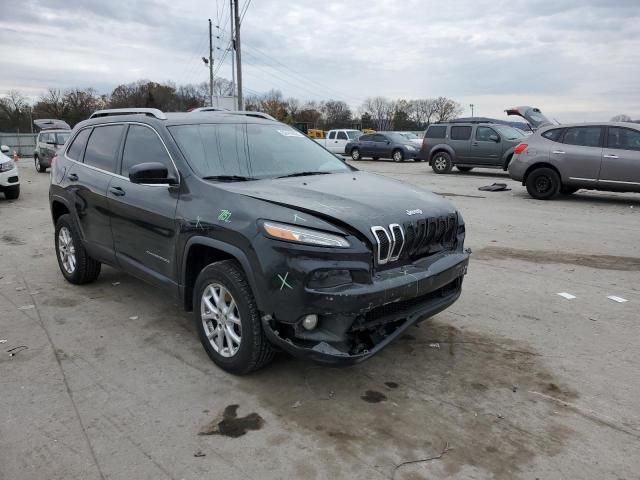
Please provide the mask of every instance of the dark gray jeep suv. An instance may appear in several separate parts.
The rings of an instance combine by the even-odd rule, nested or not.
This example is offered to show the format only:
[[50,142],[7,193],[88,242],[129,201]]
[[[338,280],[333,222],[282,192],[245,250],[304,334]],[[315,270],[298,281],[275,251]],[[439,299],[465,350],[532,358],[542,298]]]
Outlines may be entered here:
[[473,167],[494,168],[500,168],[506,170],[512,157],[514,148],[519,144],[525,134],[507,125],[480,121],[454,121],[438,123],[430,125],[425,134],[420,152],[418,157],[423,160],[427,160],[435,173],[449,173],[454,166],[462,172],[470,171]]
[[186,310],[192,310],[201,341],[210,358],[224,370],[238,374],[247,373],[268,363],[276,349],[328,364],[350,364],[374,355],[418,321],[442,311],[458,299],[470,254],[464,250],[465,227],[462,217],[447,200],[416,187],[350,167],[327,150],[294,129],[256,112],[165,113],[154,109],[101,110],[76,126],[53,167],[49,197],[55,232],[55,247],[60,270],[69,283],[81,284],[96,280],[103,262],[152,283],[182,301]]

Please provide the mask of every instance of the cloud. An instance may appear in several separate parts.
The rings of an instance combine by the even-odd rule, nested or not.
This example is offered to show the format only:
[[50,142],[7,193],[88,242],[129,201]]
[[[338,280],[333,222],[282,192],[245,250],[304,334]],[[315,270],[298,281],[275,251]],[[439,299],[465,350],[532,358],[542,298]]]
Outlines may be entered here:
[[[356,107],[367,95],[412,98],[446,95],[467,104],[474,103],[478,114],[500,117],[509,104],[534,104],[564,121],[603,120],[621,112],[640,118],[640,90],[636,86],[640,71],[640,6],[636,0],[562,0],[478,2],[474,0],[426,1],[415,0],[400,2],[391,0],[300,2],[256,0],[249,5],[242,29],[245,88],[254,93],[275,88],[301,99],[342,99]],[[15,88],[36,96],[49,87],[94,87],[106,93],[119,84],[143,78],[180,83],[197,83],[208,80],[208,71],[199,57],[208,56],[207,17],[214,20],[215,68],[229,42],[228,0],[197,0],[174,2],[167,0],[124,1],[74,0],[24,0],[3,5],[0,44],[3,74],[0,78],[0,93]],[[229,53],[219,74],[230,78]]]

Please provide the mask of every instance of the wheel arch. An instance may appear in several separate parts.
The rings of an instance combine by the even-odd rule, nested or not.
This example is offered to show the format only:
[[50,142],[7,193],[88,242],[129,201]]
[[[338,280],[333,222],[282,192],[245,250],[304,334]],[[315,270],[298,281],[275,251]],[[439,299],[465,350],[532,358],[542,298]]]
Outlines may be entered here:
[[433,162],[433,158],[439,153],[443,152],[448,154],[451,158],[452,163],[455,164],[456,158],[455,151],[449,146],[445,144],[441,144],[433,147],[429,155],[429,165],[432,166]]
[[52,219],[55,226],[58,219],[61,216],[65,214],[70,214],[71,210],[64,200],[58,198],[54,198],[51,202],[51,211]]
[[185,311],[191,311],[193,307],[193,291],[197,277],[201,270],[209,264],[224,260],[234,260],[238,262],[250,285],[259,309],[261,309],[263,302],[260,290],[257,287],[256,280],[249,259],[242,250],[232,245],[207,237],[196,236],[189,239],[184,250],[181,277],[181,289]]
[[523,177],[522,185],[526,185],[527,180],[529,175],[535,170],[541,168],[549,168],[555,171],[558,175],[560,179],[561,183],[563,183],[563,178],[561,173],[556,166],[548,162],[538,162],[528,167]]

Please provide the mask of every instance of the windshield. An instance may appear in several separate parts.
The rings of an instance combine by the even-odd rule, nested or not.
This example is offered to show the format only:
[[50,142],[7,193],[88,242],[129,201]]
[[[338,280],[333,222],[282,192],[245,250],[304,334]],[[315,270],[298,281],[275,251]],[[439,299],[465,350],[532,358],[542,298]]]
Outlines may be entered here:
[[501,135],[503,137],[509,140],[513,140],[521,138],[525,136],[522,132],[512,127],[508,126],[493,126]]
[[63,145],[68,139],[70,135],[70,133],[56,133],[55,136],[56,136],[56,140],[55,141],[56,145]]
[[350,131],[346,131],[346,133],[349,139],[352,140],[358,139],[362,134],[362,132],[355,130],[348,130]]
[[345,172],[351,170],[344,162],[296,130],[283,124],[201,124],[197,125],[181,125],[168,128],[192,168],[201,177],[233,176],[248,179],[275,178],[304,172],[319,173]]

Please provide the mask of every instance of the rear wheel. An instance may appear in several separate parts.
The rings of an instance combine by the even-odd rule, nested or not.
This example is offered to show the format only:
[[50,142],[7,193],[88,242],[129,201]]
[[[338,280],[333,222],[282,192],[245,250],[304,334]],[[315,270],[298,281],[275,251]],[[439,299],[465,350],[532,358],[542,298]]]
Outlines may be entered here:
[[351,151],[351,158],[355,161],[357,161],[361,159],[360,152],[358,148],[353,148]]
[[468,172],[472,170],[474,168],[472,167],[466,167],[456,166],[457,169],[461,172]]
[[20,185],[15,185],[17,186],[5,187],[4,192],[5,198],[8,200],[14,200],[18,198],[20,193]]
[[545,167],[541,167],[536,169],[529,174],[526,181],[526,187],[528,192],[533,198],[541,200],[549,200],[555,198],[560,191],[562,185],[558,173],[553,169]]
[[442,174],[451,172],[453,166],[450,155],[445,152],[437,152],[432,161],[432,168],[435,173]]
[[402,150],[398,149],[395,149],[392,154],[392,158],[394,162],[400,162],[404,161],[404,153]]
[[247,374],[264,366],[272,360],[275,352],[265,335],[262,326],[260,316],[252,291],[240,266],[233,260],[226,260],[208,265],[199,273],[194,290],[194,313],[196,325],[202,345],[213,362],[223,369],[234,374]]
[[69,214],[65,214],[60,216],[56,222],[55,231],[55,244],[59,266],[62,273],[66,280],[74,284],[84,284],[92,282],[99,276],[101,268],[101,263],[90,257],[81,242],[80,236]]
[[46,172],[46,167],[42,167],[44,166],[41,164],[39,156],[36,155],[34,160],[35,164],[35,168],[38,173],[41,173]]

